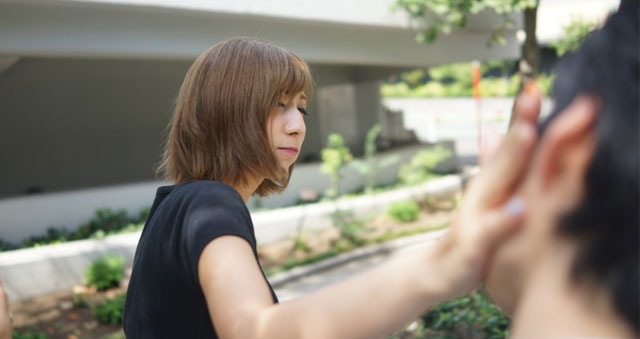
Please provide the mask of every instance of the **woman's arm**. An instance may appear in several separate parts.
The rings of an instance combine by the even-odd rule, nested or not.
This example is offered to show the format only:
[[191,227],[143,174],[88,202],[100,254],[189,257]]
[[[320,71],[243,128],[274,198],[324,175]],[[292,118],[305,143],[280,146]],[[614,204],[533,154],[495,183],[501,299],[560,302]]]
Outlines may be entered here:
[[216,239],[206,246],[198,262],[198,276],[218,335],[223,338],[364,338],[379,337],[391,333],[429,308],[449,298],[466,293],[478,284],[484,276],[491,252],[498,243],[516,230],[522,215],[523,206],[517,203],[506,204],[515,191],[528,163],[535,141],[535,123],[539,109],[539,96],[528,104],[520,105],[523,110],[496,156],[471,183],[453,226],[444,239],[433,245],[399,255],[374,268],[344,281],[288,302],[274,305],[267,285],[257,264],[250,245],[240,237],[226,236]]

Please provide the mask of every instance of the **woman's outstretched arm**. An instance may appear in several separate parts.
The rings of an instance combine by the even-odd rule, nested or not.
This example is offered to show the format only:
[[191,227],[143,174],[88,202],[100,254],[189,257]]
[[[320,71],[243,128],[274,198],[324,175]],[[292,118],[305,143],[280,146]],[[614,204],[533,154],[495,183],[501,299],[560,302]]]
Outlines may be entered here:
[[539,109],[539,95],[523,99],[517,114],[517,120],[499,151],[470,184],[456,219],[446,236],[435,244],[398,255],[378,266],[346,280],[319,290],[294,300],[274,305],[268,288],[256,262],[250,245],[240,237],[226,236],[215,239],[204,249],[198,264],[198,275],[217,334],[223,338],[364,338],[381,337],[398,329],[431,307],[445,300],[468,292],[482,280],[492,252],[501,241],[518,229],[523,211],[523,205],[511,199],[529,162],[536,140],[535,123]]

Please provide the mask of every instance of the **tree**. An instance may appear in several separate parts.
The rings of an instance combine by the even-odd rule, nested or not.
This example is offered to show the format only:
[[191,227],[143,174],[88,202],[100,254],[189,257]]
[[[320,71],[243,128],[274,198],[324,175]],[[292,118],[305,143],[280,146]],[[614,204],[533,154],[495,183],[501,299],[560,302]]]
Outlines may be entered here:
[[595,22],[579,18],[580,19],[575,19],[570,23],[563,27],[565,35],[565,37],[553,43],[552,45],[556,50],[558,56],[561,56],[567,52],[577,49],[585,40],[593,29],[597,26]]
[[412,19],[421,21],[426,25],[424,30],[415,38],[419,42],[434,42],[440,33],[448,34],[455,28],[465,28],[467,21],[467,17],[488,9],[492,9],[502,17],[502,21],[495,28],[488,43],[490,46],[496,43],[501,44],[507,43],[504,35],[506,30],[514,25],[510,14],[519,11],[523,12],[526,37],[522,49],[522,56],[519,66],[519,70],[525,80],[537,76],[540,57],[540,53],[536,35],[536,29],[537,11],[539,0],[396,0],[393,9],[401,9],[408,13]]

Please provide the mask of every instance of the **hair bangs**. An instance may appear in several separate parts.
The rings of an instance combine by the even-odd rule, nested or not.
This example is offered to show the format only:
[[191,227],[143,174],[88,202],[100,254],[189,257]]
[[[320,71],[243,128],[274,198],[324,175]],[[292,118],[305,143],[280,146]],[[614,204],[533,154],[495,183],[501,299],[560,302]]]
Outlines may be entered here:
[[289,95],[293,95],[297,93],[302,92],[306,95],[307,101],[311,100],[313,87],[310,71],[306,63],[295,55],[287,51],[287,58],[283,74],[278,86],[278,91],[282,94]]

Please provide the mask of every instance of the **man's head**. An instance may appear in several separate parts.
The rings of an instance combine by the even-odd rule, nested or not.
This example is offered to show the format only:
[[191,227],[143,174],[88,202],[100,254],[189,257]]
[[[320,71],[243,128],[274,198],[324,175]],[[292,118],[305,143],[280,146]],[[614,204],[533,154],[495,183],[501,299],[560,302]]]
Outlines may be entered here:
[[521,193],[527,205],[526,227],[508,243],[499,249],[489,275],[488,283],[496,301],[508,311],[513,311],[533,271],[545,260],[554,260],[553,255],[569,252],[571,264],[565,276],[572,285],[603,290],[609,295],[618,315],[638,333],[639,239],[640,217],[639,117],[640,71],[639,44],[639,10],[637,1],[623,1],[618,12],[609,19],[603,28],[591,34],[580,49],[564,58],[559,65],[553,95],[555,102],[555,110],[540,127],[540,141],[533,161],[522,186]]

